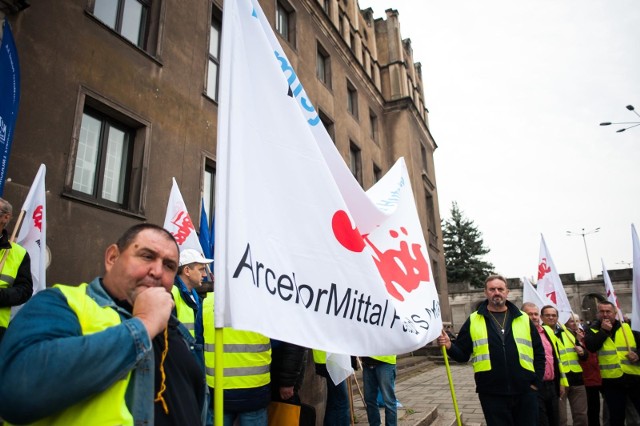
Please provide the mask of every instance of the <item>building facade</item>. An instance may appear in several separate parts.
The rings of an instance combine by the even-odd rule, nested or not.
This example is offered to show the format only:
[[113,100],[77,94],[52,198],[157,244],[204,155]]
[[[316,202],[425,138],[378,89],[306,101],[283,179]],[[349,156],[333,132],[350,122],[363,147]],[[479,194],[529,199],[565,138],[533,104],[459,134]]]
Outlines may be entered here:
[[[173,177],[178,183],[197,230],[200,219],[200,201],[203,197],[209,218],[214,207],[218,77],[223,6],[221,0],[193,0],[188,5],[178,0],[91,0],[48,2],[29,2],[25,0],[2,0],[0,8],[12,26],[21,66],[21,98],[4,196],[19,209],[41,162],[46,165],[48,245],[50,253],[48,283],[74,283],[101,273],[104,249],[122,229],[141,221],[163,223]],[[449,314],[443,246],[433,154],[437,146],[429,130],[420,64],[414,63],[410,41],[401,37],[398,11],[387,9],[385,19],[374,19],[372,9],[360,10],[357,0],[259,0],[262,7],[330,135],[358,181],[367,190],[402,156],[407,163],[444,316]]]

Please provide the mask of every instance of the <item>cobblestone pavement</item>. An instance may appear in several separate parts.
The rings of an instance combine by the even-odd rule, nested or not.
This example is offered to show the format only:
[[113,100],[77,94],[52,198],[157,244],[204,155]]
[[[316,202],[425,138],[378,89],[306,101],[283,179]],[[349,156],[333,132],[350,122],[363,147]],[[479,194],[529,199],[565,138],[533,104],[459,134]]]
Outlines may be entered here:
[[[435,407],[440,416],[451,420],[455,426],[455,413],[445,366],[429,363],[415,371],[401,376],[396,384],[396,395],[403,407],[398,410],[399,426],[411,426],[431,423],[425,420]],[[475,385],[472,366],[468,365],[452,363],[450,367],[459,409],[464,425],[471,426],[486,425],[475,389]],[[367,419],[363,401],[358,392],[357,387],[354,383],[353,388],[355,414],[358,424],[367,424]],[[381,409],[381,418],[384,419],[384,410]],[[362,387],[362,383],[358,384]]]

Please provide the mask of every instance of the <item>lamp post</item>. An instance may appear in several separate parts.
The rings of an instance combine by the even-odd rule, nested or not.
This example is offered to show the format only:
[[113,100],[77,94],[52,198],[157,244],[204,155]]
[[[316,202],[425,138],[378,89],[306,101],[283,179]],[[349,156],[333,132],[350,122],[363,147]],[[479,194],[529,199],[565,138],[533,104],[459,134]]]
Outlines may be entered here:
[[591,268],[590,262],[587,245],[585,236],[591,234],[599,232],[600,228],[601,227],[598,227],[593,230],[589,231],[585,231],[585,227],[584,229],[583,227],[581,232],[577,232],[567,231],[566,230],[567,236],[582,236],[585,248],[586,255],[589,268],[590,276],[591,279],[593,279],[593,276]]
[[[626,125],[631,125],[629,126],[615,131],[619,133],[623,132],[628,129],[635,127],[640,126],[640,121],[635,121],[633,122],[604,122],[600,123],[600,126],[608,126],[614,124],[619,125],[617,124]],[[640,114],[636,111],[633,105],[628,105],[627,104],[626,109],[632,112],[637,116],[640,118]]]

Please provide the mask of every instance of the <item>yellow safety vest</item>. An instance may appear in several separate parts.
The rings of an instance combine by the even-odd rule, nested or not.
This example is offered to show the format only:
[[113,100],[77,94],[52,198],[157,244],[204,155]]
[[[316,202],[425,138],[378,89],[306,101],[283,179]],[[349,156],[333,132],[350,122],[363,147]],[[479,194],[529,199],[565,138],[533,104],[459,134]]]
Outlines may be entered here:
[[[482,372],[491,370],[491,366],[487,326],[484,316],[477,313],[477,311],[470,315],[470,334],[473,344],[472,360],[474,372]],[[533,359],[534,358],[530,328],[530,321],[528,315],[523,314],[513,319],[511,326],[515,341],[518,351],[520,364],[524,369],[534,372]]]
[[327,355],[325,351],[317,350],[318,349],[312,349],[313,359],[316,364],[326,364],[326,359]]
[[542,326],[549,339],[554,350],[555,355],[558,361],[559,372],[560,376],[559,382],[561,386],[568,387],[569,385],[565,372],[566,369],[562,357],[565,352],[565,348],[561,340],[557,338],[555,334],[553,329],[547,325]]
[[194,310],[184,300],[181,295],[180,289],[174,284],[171,291],[176,305],[176,311],[178,320],[183,323],[193,337],[195,337],[195,317]]
[[583,369],[579,363],[579,357],[576,351],[575,347],[576,343],[575,338],[570,331],[564,329],[561,333],[559,341],[562,345],[565,351],[561,355],[562,362],[565,368],[565,372],[582,373]]
[[395,355],[389,355],[385,356],[372,356],[371,358],[375,359],[382,362],[395,365],[397,356]]
[[[8,251],[6,260],[0,276],[0,288],[7,288],[12,286],[16,277],[19,268],[26,253],[26,249],[15,243],[11,243],[11,247]],[[6,328],[10,322],[11,308],[12,307],[9,306],[0,308],[0,327]],[[0,259],[2,259],[7,249],[2,249],[0,252]]]
[[[224,389],[239,389],[256,388],[270,384],[271,345],[269,338],[258,333],[248,331],[236,330],[232,328],[223,328],[223,341]],[[214,296],[212,292],[203,301],[203,317],[205,350],[204,357],[207,383],[211,388],[215,388],[215,335],[214,312]]]
[[[97,426],[134,425],[134,419],[126,404],[125,397],[131,374],[130,372],[122,379],[117,381],[104,391],[78,403],[54,415],[45,418],[30,424],[34,426],[63,426],[76,425],[81,426],[88,425]],[[117,312],[109,307],[102,307],[86,294],[88,284],[84,283],[79,286],[69,286],[57,284],[54,287],[59,289],[64,295],[70,308],[74,311],[78,318],[83,335],[87,335],[102,331],[110,327],[118,325],[122,322]],[[34,397],[37,397],[37,389],[35,389]],[[56,372],[50,372],[53,376]]]
[[[623,374],[640,375],[640,366],[631,363],[626,356],[628,352],[627,342],[631,349],[635,351],[636,347],[636,342],[632,331],[628,324],[622,323],[620,329],[615,332],[615,341],[608,337],[607,338],[598,352],[598,359],[600,366],[600,371],[602,378],[609,379],[622,377]],[[595,329],[591,330],[595,333],[599,331]]]

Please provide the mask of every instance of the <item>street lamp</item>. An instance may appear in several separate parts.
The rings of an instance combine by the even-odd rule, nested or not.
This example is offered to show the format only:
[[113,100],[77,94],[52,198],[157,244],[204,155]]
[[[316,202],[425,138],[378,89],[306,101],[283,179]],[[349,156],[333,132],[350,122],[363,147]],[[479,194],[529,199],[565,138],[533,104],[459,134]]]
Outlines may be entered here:
[[585,248],[586,255],[589,268],[590,276],[591,279],[593,279],[593,276],[591,268],[586,240],[585,236],[591,234],[599,232],[600,228],[601,227],[598,227],[593,230],[585,232],[585,228],[582,228],[582,232],[578,232],[566,231],[568,237],[569,236],[582,236]]
[[[600,126],[606,126],[614,124],[619,125],[617,124],[621,124],[625,125],[632,124],[629,126],[615,131],[619,133],[623,132],[628,129],[635,127],[640,126],[640,121],[635,121],[633,122],[604,122],[600,123]],[[633,106],[634,105],[627,105],[626,108],[640,118],[640,116]]]

